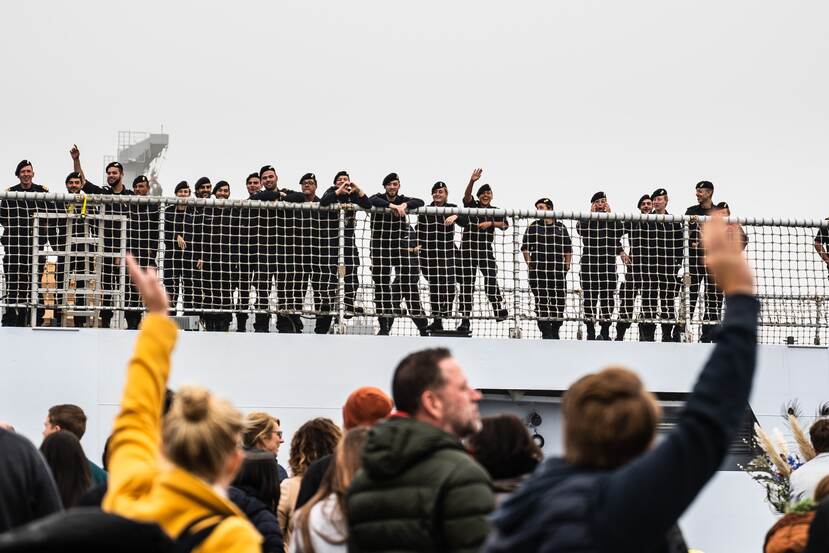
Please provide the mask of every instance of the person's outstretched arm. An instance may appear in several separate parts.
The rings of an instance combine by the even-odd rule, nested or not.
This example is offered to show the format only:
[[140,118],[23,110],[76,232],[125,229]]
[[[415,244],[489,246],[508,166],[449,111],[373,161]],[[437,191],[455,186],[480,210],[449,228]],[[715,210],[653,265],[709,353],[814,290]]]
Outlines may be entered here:
[[609,475],[600,488],[597,504],[599,508],[595,521],[600,528],[595,534],[608,542],[600,546],[621,550],[645,550],[656,540],[662,539],[722,464],[731,441],[736,434],[749,398],[755,367],[756,353],[758,302],[754,295],[753,276],[741,251],[741,245],[734,233],[728,233],[725,223],[719,217],[706,224],[703,237],[708,269],[728,298],[726,313],[715,349],[706,363],[680,417],[675,429],[654,448]]
[[166,292],[153,268],[142,270],[132,256],[128,255],[126,260],[131,278],[145,303],[148,313],[143,322],[136,343],[134,354],[129,362],[126,383],[122,398],[120,411],[115,421],[109,452],[109,488],[102,505],[105,510],[118,513],[125,507],[146,494],[150,483],[158,470],[163,402],[169,373],[171,355],[177,337],[177,327],[166,315],[169,303]]

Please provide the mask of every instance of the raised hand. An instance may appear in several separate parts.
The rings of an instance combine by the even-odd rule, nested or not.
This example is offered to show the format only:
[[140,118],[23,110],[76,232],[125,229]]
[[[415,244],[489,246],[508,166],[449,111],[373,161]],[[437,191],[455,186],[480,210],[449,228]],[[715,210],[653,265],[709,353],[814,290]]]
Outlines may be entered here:
[[131,254],[127,254],[126,261],[130,276],[140,295],[149,313],[166,314],[169,308],[169,300],[166,291],[164,287],[158,278],[157,272],[154,268],[142,269]]
[[729,232],[728,226],[722,217],[715,216],[702,225],[702,240],[705,253],[705,265],[719,288],[726,294],[754,294],[754,279],[753,274],[742,252],[742,241],[737,233]]
[[475,182],[481,178],[483,170],[482,168],[476,168],[473,172],[470,178],[470,182]]
[[74,160],[78,160],[80,156],[80,152],[78,147],[76,146],[78,145],[73,144],[73,146],[70,150],[70,154],[72,159]]

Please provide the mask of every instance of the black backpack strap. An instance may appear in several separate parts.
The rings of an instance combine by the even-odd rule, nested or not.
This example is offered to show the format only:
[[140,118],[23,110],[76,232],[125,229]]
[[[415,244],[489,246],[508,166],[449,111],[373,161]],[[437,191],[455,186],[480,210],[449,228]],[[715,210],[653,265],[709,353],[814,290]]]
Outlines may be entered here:
[[[173,549],[175,553],[189,553],[198,547],[210,536],[217,526],[221,524],[227,517],[223,515],[212,514],[197,518],[186,526],[175,541]],[[211,519],[216,521],[197,530],[193,530],[201,524]]]

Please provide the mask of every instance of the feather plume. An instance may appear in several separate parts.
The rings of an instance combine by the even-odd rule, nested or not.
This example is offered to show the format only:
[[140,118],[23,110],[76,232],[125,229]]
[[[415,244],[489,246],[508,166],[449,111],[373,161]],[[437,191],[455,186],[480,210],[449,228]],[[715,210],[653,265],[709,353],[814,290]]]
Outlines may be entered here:
[[816,456],[816,452],[810,440],[796,416],[790,415],[788,419],[792,434],[797,444],[803,458],[804,462],[806,462],[812,459]]
[[820,418],[829,416],[829,402],[825,402],[819,406],[816,415],[817,418]]
[[789,416],[802,417],[802,409],[797,399],[794,399],[782,405],[781,413],[782,417],[787,420]]
[[789,453],[788,445],[782,433],[778,428],[774,428],[773,433],[775,440],[776,449],[780,454],[783,458],[788,457]]
[[791,469],[783,459],[780,454],[776,449],[772,441],[768,435],[756,422],[754,428],[757,441],[760,446],[774,465],[780,474],[787,476],[791,473]]

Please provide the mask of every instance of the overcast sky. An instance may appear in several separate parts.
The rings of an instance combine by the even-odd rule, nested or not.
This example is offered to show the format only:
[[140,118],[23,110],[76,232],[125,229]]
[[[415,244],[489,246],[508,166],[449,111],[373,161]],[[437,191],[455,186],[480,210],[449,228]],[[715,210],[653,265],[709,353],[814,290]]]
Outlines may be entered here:
[[613,0],[522,2],[445,1],[283,2],[110,2],[2,1],[0,116],[2,135],[0,166],[3,188],[16,183],[13,168],[22,157],[35,161],[36,181],[60,191],[71,164],[67,149],[77,142],[89,175],[101,180],[102,156],[113,153],[118,130],[169,132],[170,146],[160,175],[167,191],[181,178],[192,182],[202,175],[231,181],[233,197],[244,197],[244,176],[268,162],[276,165],[282,186],[293,187],[305,171],[317,173],[321,193],[336,171],[344,168],[370,192],[377,191],[386,172],[400,173],[403,193],[428,198],[432,182],[443,179],[450,185],[450,199],[458,201],[472,168],[482,166],[500,207],[529,207],[539,196],[551,196],[559,209],[586,209],[593,191],[605,190],[615,211],[632,211],[640,194],[667,187],[674,212],[694,203],[693,185],[704,178],[716,184],[715,199],[728,201],[737,215],[820,217],[829,216],[829,43],[827,2]]

